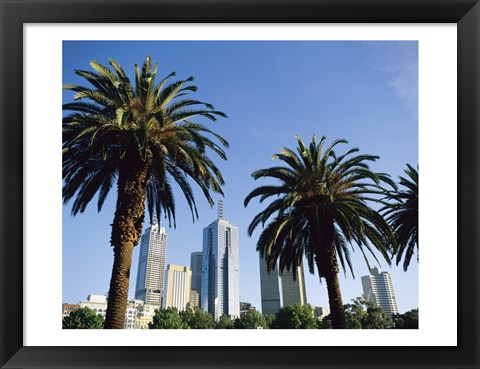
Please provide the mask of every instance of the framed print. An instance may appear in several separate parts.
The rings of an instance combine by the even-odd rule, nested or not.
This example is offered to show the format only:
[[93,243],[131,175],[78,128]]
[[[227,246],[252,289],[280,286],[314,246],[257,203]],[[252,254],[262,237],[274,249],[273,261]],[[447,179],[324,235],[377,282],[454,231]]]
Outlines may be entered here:
[[[97,367],[166,368],[479,368],[479,264],[478,212],[479,176],[479,131],[480,5],[477,0],[381,1],[204,1],[40,1],[30,2],[1,0],[0,233],[1,263],[0,368],[93,368]],[[287,148],[302,140],[282,128],[279,116],[289,116],[306,142],[322,142],[322,129],[311,138],[302,128],[320,105],[334,126],[347,109],[386,121],[385,136],[374,136],[381,128],[359,118],[357,126],[349,126],[350,139],[355,146],[363,137],[396,157],[395,144],[408,129],[394,119],[415,122],[413,140],[407,160],[422,171],[420,210],[422,261],[411,259],[410,266],[419,272],[398,295],[411,297],[410,308],[419,310],[418,329],[393,330],[355,329],[291,329],[278,325],[276,330],[63,330],[55,312],[61,302],[77,303],[64,291],[81,279],[96,279],[92,269],[98,256],[90,250],[85,233],[94,233],[92,224],[77,228],[78,217],[69,224],[61,214],[72,209],[72,203],[62,209],[60,147],[61,104],[71,100],[73,95],[62,95],[61,85],[74,84],[73,69],[88,69],[90,60],[112,51],[136,54],[124,66],[128,73],[135,62],[149,70],[146,49],[179,54],[166,68],[180,68],[181,60],[190,60],[199,87],[217,108],[214,90],[221,85],[219,111],[209,105],[199,113],[209,118],[223,118],[222,106],[229,106],[228,114],[243,118],[242,131],[225,131],[232,146],[243,144],[234,137],[238,132],[249,136],[243,161],[256,162],[257,146],[275,142],[276,146],[267,150],[270,156],[282,149],[275,139],[286,132],[293,142],[281,141]],[[239,230],[232,224],[252,198],[248,199],[241,181],[218,207],[217,221],[206,227],[205,210],[199,207],[202,218],[195,232],[207,234],[212,224],[227,222],[226,238]],[[373,74],[354,73],[354,66],[365,61],[378,73],[389,74],[385,87],[402,104],[402,109],[392,108],[383,90],[376,90]],[[335,65],[337,73],[313,80],[311,71]],[[258,273],[258,257],[241,261],[239,268]],[[114,298],[111,287],[107,297],[94,295],[105,291],[89,291],[88,304]],[[134,256],[131,279],[141,280],[141,256]],[[290,106],[276,94],[283,90],[301,97]],[[224,171],[240,172],[243,163],[235,157]],[[356,281],[368,296],[367,280],[359,270]],[[161,52],[152,50],[153,67],[158,60],[163,73],[170,73],[162,66]],[[170,278],[184,269],[164,265]],[[76,245],[77,254],[61,246],[67,242]],[[332,314],[332,326],[344,328],[343,323]],[[237,290],[238,275],[225,289]],[[371,105],[361,98],[364,90],[371,94]],[[323,83],[329,86],[329,90],[315,96]],[[393,44],[400,53],[384,53]],[[253,103],[263,102],[263,110],[254,110]],[[242,242],[254,252],[255,241]],[[370,58],[355,58],[366,49]],[[238,245],[238,240],[229,244],[230,254]],[[105,72],[97,62],[91,63],[95,70]],[[227,200],[232,199],[241,204],[237,209]],[[83,93],[77,85],[69,85],[73,91]],[[322,95],[323,104],[310,97]],[[327,144],[338,137],[327,134]],[[119,64],[109,63],[121,75]],[[208,278],[202,277],[202,284],[210,286]],[[274,69],[277,80],[267,77]],[[245,233],[248,225],[241,223],[240,229]],[[263,166],[260,158],[253,169]],[[206,87],[210,78],[215,88]],[[180,92],[197,92],[193,87]],[[381,271],[368,268],[371,275]],[[391,315],[399,312],[393,304]],[[149,201],[158,196],[149,192]],[[91,78],[87,71],[78,75]],[[109,249],[107,263],[113,260]],[[211,301],[204,297],[204,308]],[[297,111],[293,105],[302,100]],[[202,269],[210,267],[203,260]],[[360,91],[358,85],[370,87]]]

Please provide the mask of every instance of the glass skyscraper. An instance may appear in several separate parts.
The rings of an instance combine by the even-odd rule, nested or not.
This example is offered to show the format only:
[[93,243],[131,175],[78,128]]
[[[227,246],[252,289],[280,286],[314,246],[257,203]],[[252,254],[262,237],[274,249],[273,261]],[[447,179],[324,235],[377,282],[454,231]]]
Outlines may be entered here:
[[282,290],[283,306],[298,305],[306,305],[307,303],[305,281],[303,264],[298,266],[296,272],[296,278],[294,279],[292,270],[288,271],[285,269],[279,278],[281,278]]
[[164,291],[164,283],[165,265],[167,241],[167,236],[165,228],[159,226],[158,220],[155,215],[152,221],[152,225],[146,229],[145,233],[142,235],[140,243],[140,252],[137,273],[137,278],[135,294],[135,299],[143,300],[146,304],[155,305],[161,305]]
[[[303,264],[297,267],[296,275],[296,279],[294,279],[292,270],[288,271],[285,269],[280,276],[277,268],[268,273],[267,264],[264,258],[260,257],[260,276],[262,313],[275,315],[282,306],[299,305],[306,305],[307,303],[305,281]],[[280,288],[281,290],[281,297],[280,294]]]
[[281,306],[280,293],[280,284],[279,277],[277,269],[272,270],[270,273],[268,272],[267,263],[265,259],[261,257],[259,252],[260,272],[261,300],[262,312],[265,315],[269,314],[274,315],[277,313]]
[[199,299],[201,298],[202,284],[202,280],[203,258],[203,252],[192,252],[191,255],[190,267],[192,271],[191,289],[196,291],[198,293]]
[[219,218],[203,229],[203,267],[202,280],[201,307],[212,315],[216,321],[224,314],[234,318],[240,317],[239,244],[238,227],[231,224],[223,218],[222,202],[219,202]]

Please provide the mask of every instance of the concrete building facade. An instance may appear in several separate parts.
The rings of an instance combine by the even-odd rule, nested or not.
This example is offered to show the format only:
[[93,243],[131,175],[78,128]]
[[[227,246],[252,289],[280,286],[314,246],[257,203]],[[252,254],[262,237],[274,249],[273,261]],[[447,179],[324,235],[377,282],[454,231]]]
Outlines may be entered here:
[[196,290],[192,289],[191,291],[190,298],[190,305],[192,308],[195,307],[199,307],[200,305],[200,299],[199,294]]
[[137,309],[137,316],[135,322],[135,329],[149,329],[149,325],[153,320],[153,316],[155,315],[155,311],[159,308],[157,305],[149,305],[145,304],[140,306]]
[[87,296],[87,300],[80,301],[79,304],[81,308],[86,307],[90,308],[91,309],[98,315],[100,315],[105,318],[106,317],[107,305],[107,296],[105,295],[97,295],[91,294]]
[[[104,319],[106,316],[108,300],[106,295],[92,295],[88,295],[87,300],[82,301],[78,302],[80,307],[87,307],[93,310],[96,314],[102,316]],[[133,329],[135,328],[137,313],[138,308],[143,305],[143,301],[139,300],[129,300],[127,304],[127,309],[125,315],[124,329]]]
[[192,273],[190,267],[169,264],[167,268],[165,284],[165,293],[162,306],[163,308],[174,307],[181,311],[185,310],[191,298],[191,287]]
[[378,268],[374,267],[371,270],[369,275],[361,277],[363,292],[363,296],[366,301],[373,303],[375,307],[379,307],[383,309],[388,316],[392,316],[394,314],[398,314],[398,310],[390,274],[387,272],[381,272]]
[[76,304],[62,303],[62,318],[68,316],[73,311],[81,307],[79,304]]

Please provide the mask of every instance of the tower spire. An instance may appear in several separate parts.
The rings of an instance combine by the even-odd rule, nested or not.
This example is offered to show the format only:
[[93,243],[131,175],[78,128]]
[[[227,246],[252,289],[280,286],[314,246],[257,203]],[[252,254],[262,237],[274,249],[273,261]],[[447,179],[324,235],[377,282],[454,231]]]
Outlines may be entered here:
[[158,225],[158,218],[156,212],[157,211],[154,211],[152,217],[152,225]]
[[223,219],[223,200],[219,200],[218,203],[218,219]]

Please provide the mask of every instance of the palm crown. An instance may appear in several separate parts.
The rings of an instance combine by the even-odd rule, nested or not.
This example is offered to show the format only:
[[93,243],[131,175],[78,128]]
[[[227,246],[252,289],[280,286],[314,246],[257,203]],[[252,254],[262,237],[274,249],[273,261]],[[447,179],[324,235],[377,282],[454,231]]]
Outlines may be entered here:
[[[293,267],[300,264],[305,254],[311,274],[316,264],[320,276],[326,279],[333,314],[332,299],[337,299],[337,309],[343,309],[339,292],[338,282],[336,275],[338,271],[337,256],[345,272],[346,264],[353,273],[348,244],[357,244],[367,261],[366,250],[378,261],[374,251],[378,250],[389,264],[389,245],[384,241],[393,239],[391,229],[382,216],[368,205],[370,201],[375,201],[383,192],[382,181],[395,186],[386,174],[372,172],[367,164],[379,158],[371,155],[352,155],[360,150],[354,148],[339,156],[334,151],[336,145],[348,142],[344,140],[336,140],[328,147],[324,149],[326,138],[322,137],[318,145],[314,135],[309,147],[297,136],[297,152],[284,148],[272,158],[282,161],[287,166],[278,166],[256,171],[252,174],[254,179],[269,177],[277,180],[279,184],[261,186],[252,191],[245,199],[245,207],[253,197],[259,197],[261,202],[271,197],[277,197],[265,209],[255,216],[248,228],[250,236],[260,223],[264,228],[259,237],[256,248],[266,259],[270,269],[274,268],[278,259],[280,270],[297,270]],[[264,226],[270,218],[271,222]]]
[[[93,197],[98,192],[98,210],[100,211],[110,189],[119,175],[120,163],[131,149],[138,151],[142,161],[149,165],[149,180],[147,186],[148,208],[151,216],[154,209],[159,214],[163,211],[166,216],[175,223],[175,206],[171,178],[179,185],[190,207],[193,216],[198,216],[192,190],[185,177],[191,177],[198,184],[211,205],[213,201],[210,195],[210,189],[222,194],[221,186],[224,182],[220,172],[205,153],[207,146],[222,158],[227,159],[221,146],[228,147],[228,143],[221,137],[200,124],[193,123],[190,119],[199,116],[215,121],[217,116],[226,117],[224,113],[214,110],[212,105],[188,98],[178,99],[197,89],[188,83],[194,78],[168,83],[174,72],[155,84],[158,64],[152,69],[151,58],[147,57],[141,70],[135,65],[135,89],[122,68],[113,58],[109,60],[112,70],[94,61],[90,63],[95,72],[77,70],[76,74],[86,79],[94,88],[68,84],[63,88],[75,91],[74,102],[63,105],[63,109],[75,112],[63,118],[63,176],[64,180],[63,197],[65,203],[77,194],[71,210],[74,215],[84,210]],[[206,133],[219,140],[220,145],[214,142]]]

